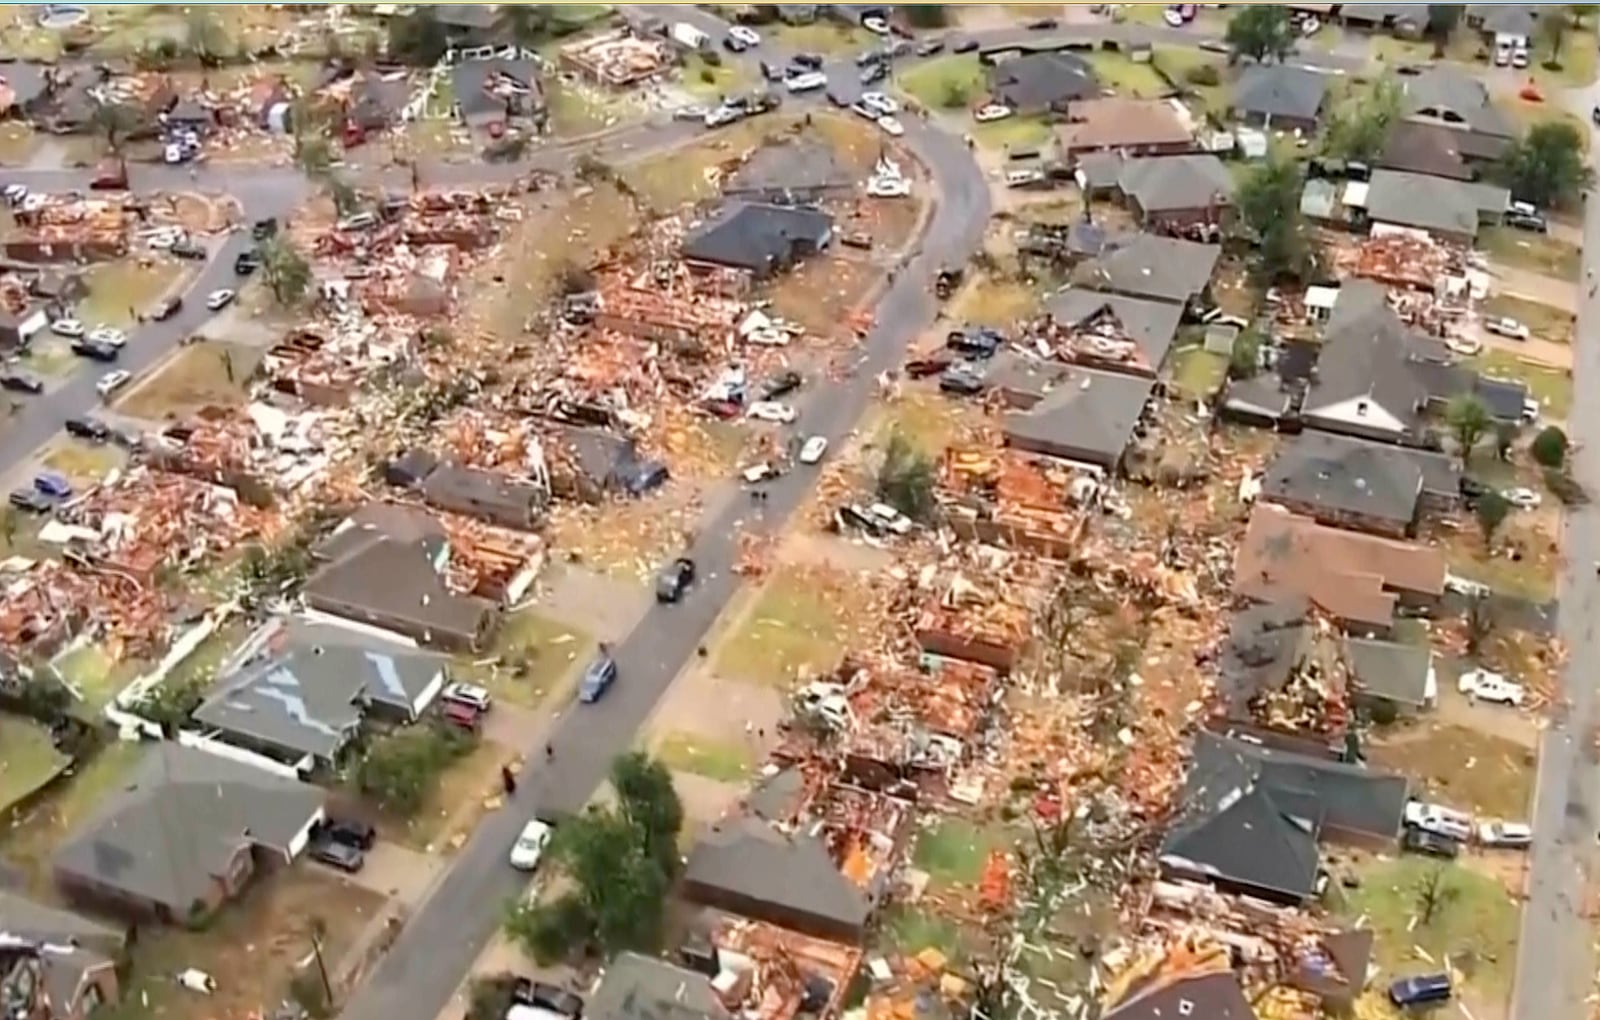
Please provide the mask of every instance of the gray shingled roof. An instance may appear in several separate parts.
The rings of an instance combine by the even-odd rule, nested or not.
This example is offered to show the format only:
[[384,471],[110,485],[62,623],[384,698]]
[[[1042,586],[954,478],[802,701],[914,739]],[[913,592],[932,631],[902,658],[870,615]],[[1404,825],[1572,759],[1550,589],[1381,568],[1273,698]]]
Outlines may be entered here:
[[1385,641],[1351,638],[1346,640],[1346,655],[1354,682],[1366,693],[1402,704],[1420,706],[1427,703],[1427,684],[1432,662],[1431,650],[1425,646]]
[[821,841],[805,834],[785,835],[756,819],[741,819],[707,835],[691,852],[684,876],[688,882],[773,906],[780,912],[794,911],[825,918],[851,929],[864,926],[874,903],[867,893],[842,874]]
[[325,792],[317,786],[279,777],[258,768],[175,743],[157,743],[90,821],[80,827],[54,855],[55,868],[140,900],[164,904],[179,918],[185,918],[195,902],[206,896],[242,846],[260,845],[286,852],[291,841],[309,826],[324,804]]
[[1228,795],[1206,806],[1210,809],[1171,827],[1159,851],[1164,864],[1226,881],[1238,882],[1300,898],[1309,897],[1314,890],[1320,858],[1317,842],[1322,812],[1315,800],[1300,792],[1247,782],[1228,791]]
[[123,956],[127,940],[125,933],[77,913],[45,905],[12,892],[0,891],[0,941],[18,940],[43,947],[38,954],[44,989],[58,1016],[66,1015],[74,1004],[85,975],[92,971],[115,965]]
[[721,1020],[730,1016],[705,974],[628,951],[617,956],[607,965],[599,984],[590,997],[585,1014],[597,1020]]
[[1280,64],[1255,64],[1245,68],[1234,90],[1232,108],[1239,113],[1310,120],[1317,119],[1327,95],[1327,78],[1319,72],[1296,66]]
[[1046,301],[1045,310],[1058,325],[1080,329],[1090,328],[1108,319],[1138,345],[1147,363],[1153,367],[1160,367],[1169,351],[1181,319],[1182,308],[1174,304],[1093,290],[1069,287],[1060,291]]
[[710,220],[690,234],[683,242],[682,253],[688,259],[715,263],[764,273],[784,267],[800,256],[809,253],[811,244],[831,230],[832,216],[815,208],[749,202],[734,202],[724,207]]
[[1476,236],[1483,215],[1497,216],[1504,213],[1510,202],[1509,192],[1503,187],[1380,168],[1372,172],[1366,200],[1366,211],[1372,220],[1433,231]]
[[1516,133],[1514,125],[1508,115],[1495,106],[1487,87],[1473,75],[1442,65],[1428,67],[1419,74],[1402,76],[1400,80],[1402,91],[1401,109],[1404,116],[1460,124],[1478,133],[1511,139]]
[[1394,447],[1307,432],[1282,449],[1266,471],[1261,494],[1266,498],[1311,504],[1324,511],[1356,514],[1403,524],[1413,520],[1422,488],[1422,468]]
[[1029,54],[1001,61],[989,72],[989,89],[993,97],[1015,109],[1029,110],[1042,108],[1099,94],[1100,86],[1092,68],[1087,61],[1075,54],[1062,52],[1046,52]]
[[1125,160],[1118,177],[1118,186],[1125,195],[1135,200],[1145,213],[1230,206],[1235,188],[1234,177],[1216,156],[1207,153],[1136,158]]
[[1101,1012],[1102,1020],[1183,1020],[1192,1016],[1196,1020],[1256,1020],[1256,1015],[1235,974],[1231,970],[1186,977],[1170,982],[1155,981],[1147,988],[1136,986],[1120,1003]]
[[1313,416],[1321,409],[1357,398],[1365,398],[1410,427],[1418,422],[1419,408],[1425,404],[1429,390],[1408,365],[1412,347],[1411,333],[1387,303],[1385,287],[1370,280],[1347,280],[1341,287],[1324,332],[1324,340],[1315,378],[1304,400],[1304,414]]
[[1072,273],[1072,283],[1094,288],[1182,303],[1201,293],[1208,284],[1221,252],[1220,246],[1201,244],[1174,238],[1138,233],[1109,240],[1100,256],[1079,265]]
[[1120,459],[1132,439],[1134,430],[1153,392],[1155,380],[1111,372],[1100,372],[1075,366],[1058,376],[1059,381],[1030,410],[1006,414],[1002,430],[1008,442],[1020,448],[1048,453],[1086,454],[1107,465]]

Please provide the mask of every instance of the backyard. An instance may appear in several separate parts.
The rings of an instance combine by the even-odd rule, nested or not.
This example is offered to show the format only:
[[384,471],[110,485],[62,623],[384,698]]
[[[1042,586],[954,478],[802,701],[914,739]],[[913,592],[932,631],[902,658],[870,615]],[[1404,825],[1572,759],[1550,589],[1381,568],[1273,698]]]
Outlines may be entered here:
[[1546,341],[1565,344],[1571,342],[1575,328],[1574,316],[1560,308],[1508,294],[1498,294],[1483,303],[1482,310],[1486,315],[1512,318],[1526,326],[1533,338]]
[[1477,242],[1493,260],[1509,266],[1572,282],[1579,280],[1583,253],[1578,246],[1545,233],[1539,233],[1502,226],[1494,226],[1481,230]]
[[125,779],[143,754],[144,746],[138,742],[113,741],[73,767],[72,775],[60,782],[50,794],[11,822],[10,829],[0,836],[0,854],[25,874],[31,890],[42,893],[50,889],[49,859],[68,834],[87,819],[110,791]]
[[655,758],[670,769],[721,782],[742,783],[750,779],[755,766],[754,754],[751,748],[736,742],[711,738],[697,733],[675,731],[667,734],[659,741],[654,752]]
[[593,637],[526,608],[503,619],[492,648],[484,655],[463,656],[452,669],[457,678],[485,685],[496,697],[534,709],[559,692],[565,691],[574,679],[580,662],[586,659],[594,645]]
[[1534,779],[1533,752],[1518,742],[1463,726],[1426,722],[1371,743],[1365,750],[1372,765],[1411,777],[1421,788],[1415,794],[1488,817],[1520,820],[1526,817],[1531,803]]
[[1471,366],[1488,376],[1522,381],[1529,389],[1532,397],[1539,402],[1545,416],[1557,420],[1565,420],[1570,410],[1573,393],[1572,379],[1567,371],[1521,357],[1513,352],[1490,348],[1471,360]]
[[0,714],[0,747],[5,748],[0,764],[0,807],[7,810],[42,787],[61,772],[68,763],[67,757],[56,749],[45,727],[30,719],[8,714]]

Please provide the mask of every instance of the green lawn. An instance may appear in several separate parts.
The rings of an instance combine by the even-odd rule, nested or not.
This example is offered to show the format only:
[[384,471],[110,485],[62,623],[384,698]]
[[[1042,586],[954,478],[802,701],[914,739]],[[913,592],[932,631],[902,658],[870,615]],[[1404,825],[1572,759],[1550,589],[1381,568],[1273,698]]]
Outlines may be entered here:
[[625,118],[630,108],[624,100],[609,101],[592,87],[574,86],[552,77],[546,87],[547,106],[549,117],[549,130],[554,136],[567,138],[587,135],[604,130]]
[[681,81],[684,89],[697,97],[705,99],[719,99],[749,85],[752,79],[744,62],[735,63],[725,60],[716,65],[710,64],[699,54],[690,54],[683,67]]
[[943,56],[912,67],[894,78],[895,85],[928,109],[959,109],[975,101],[986,90],[986,73],[975,54]]
[[1572,380],[1565,370],[1528,362],[1513,353],[1497,349],[1489,349],[1470,361],[1471,365],[1484,374],[1497,377],[1521,380],[1529,387],[1531,394],[1542,406],[1546,417],[1565,420],[1570,409],[1573,392]]
[[1507,111],[1528,130],[1540,124],[1551,122],[1564,122],[1573,125],[1586,152],[1590,142],[1590,127],[1583,119],[1563,108],[1557,96],[1547,96],[1544,102],[1535,103],[1523,100],[1514,94],[1497,96],[1497,104]]
[[1556,343],[1571,343],[1575,328],[1574,316],[1562,309],[1513,295],[1501,294],[1490,298],[1482,304],[1482,311],[1489,316],[1511,317],[1526,325],[1534,338]]
[[986,861],[993,850],[1004,848],[1011,840],[1009,834],[999,826],[980,826],[962,818],[948,817],[918,835],[913,856],[914,866],[927,872],[935,885],[975,885],[981,878]]
[[222,626],[202,640],[192,652],[173,667],[163,682],[166,686],[183,687],[194,685],[208,687],[216,678],[219,669],[230,654],[240,647],[250,631],[242,620],[235,620]]
[[1541,234],[1498,225],[1480,231],[1478,242],[1491,259],[1509,266],[1576,283],[1581,273],[1582,253],[1578,246],[1546,234]]
[[907,956],[912,956],[924,949],[935,948],[952,960],[959,959],[962,950],[960,930],[953,921],[912,906],[894,906],[887,914],[882,931],[884,939],[892,949]]
[[1103,85],[1112,89],[1120,95],[1136,98],[1155,98],[1169,94],[1173,89],[1149,63],[1138,63],[1126,54],[1102,51],[1089,55],[1089,62]]
[[1052,138],[1052,127],[1042,116],[1013,116],[1002,120],[974,124],[970,133],[978,144],[987,149],[1012,150],[1037,148],[1046,145]]
[[1038,313],[1043,300],[1043,288],[1012,277],[995,277],[980,275],[958,293],[950,311],[951,318],[958,321],[1005,328],[1022,319],[1031,317]]
[[798,573],[780,572],[773,576],[740,626],[724,639],[717,651],[716,671],[734,678],[784,685],[801,675],[802,671],[821,672],[835,668],[846,647],[843,639],[848,620],[847,609]]
[[57,775],[68,763],[69,759],[55,748],[47,731],[33,720],[7,714],[0,714],[0,808],[7,808],[37,790]]
[[7,861],[23,869],[29,876],[32,889],[49,889],[49,858],[61,841],[94,811],[108,792],[127,779],[147,746],[139,742],[113,741],[75,767],[75,774],[61,783],[29,814],[0,836],[0,852]]
[[1195,346],[1174,354],[1172,371],[1174,384],[1188,394],[1198,398],[1205,398],[1217,392],[1225,382],[1229,359],[1223,355],[1207,351],[1201,346]]
[[862,28],[847,26],[833,22],[819,22],[808,25],[794,25],[780,24],[769,27],[766,33],[776,47],[785,52],[814,52],[824,54],[843,54],[866,48],[874,42],[876,37]]
[[73,438],[66,438],[53,443],[43,458],[44,466],[65,476],[74,481],[85,485],[102,480],[112,469],[121,467],[126,463],[127,455],[119,448],[109,444],[94,444]]
[[[462,656],[452,670],[458,677],[482,684],[498,697],[530,707],[537,707],[553,694],[566,690],[595,647],[594,638],[528,608],[503,619],[493,647],[485,654]],[[498,665],[481,664],[497,661]]]
[[714,740],[696,733],[672,732],[662,739],[655,750],[655,757],[670,769],[722,782],[741,783],[749,778],[755,765],[750,748],[740,743]]
[[[1221,118],[1228,106],[1230,90],[1227,84],[1229,71],[1225,58],[1197,49],[1170,47],[1159,47],[1154,52],[1153,64],[1174,83],[1197,98],[1201,111]],[[1209,86],[1195,85],[1187,76],[1192,70],[1200,67],[1211,67],[1217,70],[1220,84]]]
[[52,664],[60,677],[80,698],[79,711],[86,715],[97,714],[121,689],[138,676],[145,664],[131,660],[117,662],[98,644],[85,644],[54,660]]
[[936,459],[969,428],[981,425],[983,421],[981,411],[971,404],[947,399],[938,392],[908,392],[887,407],[883,417],[872,429],[874,446],[885,447],[893,435],[900,434],[914,447],[929,457]]

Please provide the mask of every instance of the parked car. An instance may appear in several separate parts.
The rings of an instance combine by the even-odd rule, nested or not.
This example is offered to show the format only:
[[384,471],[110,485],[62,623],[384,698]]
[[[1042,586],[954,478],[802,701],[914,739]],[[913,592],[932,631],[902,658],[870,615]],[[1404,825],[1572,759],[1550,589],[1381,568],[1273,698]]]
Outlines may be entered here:
[[761,45],[761,35],[755,30],[745,25],[733,25],[728,32],[729,37],[736,39],[749,48]]
[[13,206],[19,205],[26,200],[29,194],[29,189],[21,184],[14,183],[5,186],[0,192],[7,204]]
[[749,49],[749,45],[740,38],[730,33],[722,39],[722,46],[731,53],[738,54],[742,53]]
[[813,71],[820,71],[824,63],[822,55],[813,53],[804,52],[793,55],[790,61],[793,65]]
[[952,53],[963,54],[977,51],[980,47],[979,42],[973,38],[962,38],[951,44]]
[[1505,221],[1507,225],[1520,229],[1538,233],[1545,233],[1549,227],[1544,216],[1536,212],[1521,212],[1513,211],[1506,214]]
[[471,733],[476,733],[481,727],[483,712],[469,704],[453,701],[442,701],[440,709],[441,717],[447,724]]
[[951,365],[940,375],[939,388],[943,392],[959,396],[974,396],[983,392],[985,388],[984,376],[968,363],[962,362]]
[[1514,48],[1511,58],[1511,67],[1518,69],[1526,69],[1530,64],[1530,51],[1525,45]]
[[579,996],[550,983],[536,982],[526,977],[517,977],[513,987],[513,1003],[547,1011],[572,1020],[582,1020],[585,1001]]
[[85,336],[85,327],[80,321],[73,318],[68,318],[54,321],[50,325],[51,331],[60,336],[71,339]]
[[1498,673],[1481,669],[1464,672],[1458,680],[1458,691],[1483,701],[1520,707],[1526,698],[1526,692],[1522,685],[1510,680]]
[[872,85],[883,81],[889,76],[889,67],[887,63],[880,61],[867,64],[859,73],[859,80],[862,85]]
[[376,829],[369,824],[355,819],[334,817],[330,816],[320,827],[319,836],[326,841],[345,844],[364,851],[370,849],[376,840]]
[[1514,318],[1506,317],[1490,317],[1485,320],[1485,328],[1491,333],[1519,341],[1529,340],[1530,332],[1527,326]]
[[492,706],[492,696],[488,690],[480,686],[459,682],[447,686],[440,696],[446,701],[468,705],[480,712],[488,712]]
[[260,257],[255,251],[247,251],[239,254],[235,259],[233,268],[236,275],[243,276],[250,276],[262,265]]
[[792,92],[802,92],[815,90],[826,86],[827,80],[825,75],[815,72],[808,72],[784,79],[785,88]]
[[614,659],[607,653],[601,652],[599,656],[587,667],[581,680],[578,696],[580,703],[591,704],[597,702],[609,687],[617,679],[618,668]]
[[209,254],[206,248],[185,237],[173,244],[170,249],[170,253],[177,258],[196,261],[205,260]]
[[883,503],[874,503],[866,508],[866,514],[886,531],[899,535],[908,534],[913,528],[913,522],[903,514],[890,505]]
[[815,435],[807,439],[801,449],[799,459],[802,464],[812,465],[818,463],[825,454],[828,447],[828,440],[825,436]]
[[658,576],[656,584],[656,597],[658,602],[667,603],[676,603],[695,579],[695,564],[692,559],[679,557],[665,567]]
[[879,114],[859,100],[849,105],[848,109],[853,113],[862,118],[869,121],[876,122]]
[[763,400],[752,403],[747,410],[746,416],[756,420],[784,424],[792,423],[797,420],[798,415],[794,408],[789,405],[780,402]]
[[0,374],[0,387],[11,391],[38,394],[44,391],[44,383],[36,377],[20,371],[13,371]]
[[914,52],[919,57],[928,57],[936,55],[943,51],[946,43],[941,37],[924,41],[916,45]]
[[532,871],[536,869],[544,851],[549,844],[553,831],[549,825],[537,819],[533,819],[526,823],[510,851],[509,860],[512,867],[522,871]]
[[279,224],[277,219],[269,217],[256,221],[252,226],[252,238],[258,242],[273,236],[278,232]]
[[765,382],[760,391],[763,400],[775,400],[797,390],[803,384],[803,377],[795,370],[784,370]]
[[364,852],[359,848],[345,843],[328,840],[312,843],[310,854],[312,859],[349,873],[359,872],[364,865]]
[[1410,852],[1450,859],[1457,857],[1460,852],[1461,844],[1454,839],[1418,828],[1407,827],[1402,839],[1402,848]]
[[119,347],[102,342],[85,338],[74,341],[71,347],[73,353],[94,360],[104,362],[113,362],[117,359],[119,352]]
[[1058,27],[1058,23],[1056,19],[1047,17],[1028,22],[1025,27],[1029,30],[1034,31],[1043,31],[1052,30]]
[[76,417],[66,420],[64,427],[65,431],[71,436],[95,442],[106,442],[110,437],[110,429],[104,423],[92,418],[84,417]]
[[1497,820],[1481,823],[1478,830],[1478,841],[1481,845],[1493,848],[1528,849],[1532,843],[1532,830],[1529,825],[1521,823],[1512,823]]
[[900,104],[892,97],[882,92],[876,91],[870,91],[862,94],[860,100],[863,104],[885,116],[892,116],[900,112]]
[[73,490],[69,481],[65,476],[54,472],[42,472],[35,476],[32,483],[35,491],[44,496],[55,498],[65,498],[71,496]]
[[336,229],[342,232],[357,232],[371,229],[378,224],[378,218],[374,213],[362,211],[339,220],[336,224]]
[[1600,105],[1595,105],[1591,111],[1591,122],[1597,126],[1600,126]]
[[161,301],[148,313],[148,317],[155,321],[165,321],[178,313],[181,309],[183,304],[181,296],[173,295]]
[[942,373],[952,365],[953,359],[946,357],[930,357],[913,359],[906,362],[904,369],[907,376],[912,380],[927,378]]
[[1542,502],[1542,497],[1537,491],[1524,487],[1516,487],[1501,491],[1502,497],[1513,506],[1519,509],[1528,510],[1538,509]]
[[976,121],[982,123],[987,123],[1005,119],[1013,116],[1014,112],[1011,108],[1000,104],[987,104],[974,112],[973,116]]
[[1413,800],[1407,803],[1404,812],[1404,822],[1408,826],[1432,832],[1460,841],[1467,841],[1474,833],[1472,819],[1465,813],[1440,805]]
[[1448,1001],[1453,993],[1452,981],[1447,972],[1399,979],[1389,986],[1388,995],[1393,1005],[1403,1008]]
[[884,18],[873,16],[869,16],[862,19],[862,27],[868,31],[881,36],[888,35],[890,31],[889,23]]
[[9,494],[8,501],[11,506],[25,512],[42,515],[50,512],[53,508],[53,504],[41,494],[31,489],[16,489]]
[[218,311],[224,308],[234,300],[237,293],[231,289],[223,288],[211,292],[206,299],[206,308],[212,311]]
[[877,118],[877,124],[881,130],[892,137],[900,137],[904,135],[905,129],[903,125],[894,117],[885,115]]
[[97,393],[103,398],[107,397],[127,384],[132,376],[130,371],[120,369],[108,373],[102,377],[96,384]]

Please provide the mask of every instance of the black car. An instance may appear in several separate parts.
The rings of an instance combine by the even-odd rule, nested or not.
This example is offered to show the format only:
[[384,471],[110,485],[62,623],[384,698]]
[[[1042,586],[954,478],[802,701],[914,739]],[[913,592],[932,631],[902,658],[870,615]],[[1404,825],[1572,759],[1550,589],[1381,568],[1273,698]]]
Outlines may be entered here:
[[802,375],[793,370],[786,370],[769,379],[763,386],[761,390],[761,400],[774,400],[782,397],[798,389],[803,383]]
[[791,56],[791,64],[812,71],[821,71],[824,62],[822,56],[814,53],[799,53]]
[[174,295],[163,300],[151,311],[149,317],[156,321],[164,321],[175,315],[183,306],[182,297]]
[[265,218],[254,223],[252,229],[252,239],[260,241],[275,235],[278,231],[279,225],[276,218]]
[[724,37],[722,44],[729,52],[736,53],[741,53],[748,49],[748,45],[743,41],[731,35]]
[[1593,107],[1591,113],[1591,121],[1598,126],[1600,126],[1600,105]]
[[930,357],[909,360],[905,366],[905,372],[910,379],[922,379],[941,374],[953,364],[953,359],[946,357]]
[[1410,852],[1450,859],[1456,858],[1460,851],[1460,844],[1454,839],[1415,827],[1407,827],[1402,840],[1402,848]]
[[0,387],[8,390],[33,394],[38,394],[44,392],[44,384],[36,377],[20,372],[8,372],[0,375]]
[[364,852],[357,847],[341,842],[323,840],[313,844],[310,850],[312,859],[349,873],[359,872],[364,865]]
[[942,39],[931,39],[918,44],[915,48],[916,55],[920,57],[928,57],[936,55],[942,52],[945,46],[945,41]]
[[65,423],[65,431],[71,436],[96,442],[104,442],[110,439],[111,431],[104,423],[92,418],[81,417],[68,419]]
[[1042,18],[1026,23],[1026,29],[1033,31],[1038,31],[1051,30],[1058,27],[1058,23],[1056,19],[1052,18]]
[[371,848],[376,838],[376,831],[374,827],[358,820],[330,817],[321,826],[320,835],[326,841],[344,844],[365,851]]
[[887,78],[889,71],[887,64],[879,62],[868,66],[860,72],[860,82],[864,85],[874,84]]
[[969,326],[950,331],[947,335],[946,347],[965,357],[981,359],[991,358],[998,352],[1005,341],[1005,335],[990,327],[975,327]]
[[254,273],[261,265],[260,256],[254,252],[243,252],[235,258],[234,269],[237,276],[248,276]]
[[8,501],[12,507],[27,512],[41,515],[50,513],[53,507],[51,501],[43,495],[31,489],[18,489],[12,491],[8,497]]
[[186,239],[173,244],[169,250],[174,257],[189,260],[203,260],[207,258],[209,253],[204,247]]
[[958,54],[963,54],[976,51],[980,48],[980,44],[976,39],[968,38],[962,38],[951,45],[952,52]]
[[695,579],[695,565],[693,560],[686,558],[678,558],[665,568],[657,579],[656,590],[657,601],[665,603],[676,603]]
[[886,54],[881,50],[868,50],[858,55],[855,59],[855,64],[859,67],[866,67],[876,63],[882,63],[886,58]]
[[574,1020],[580,1020],[583,1014],[584,1002],[582,998],[555,985],[543,982],[537,982],[525,977],[517,977],[513,987],[513,1001],[518,1004],[540,1008]]
[[117,360],[120,350],[114,346],[85,338],[74,341],[70,348],[74,354],[97,361],[109,363]]

